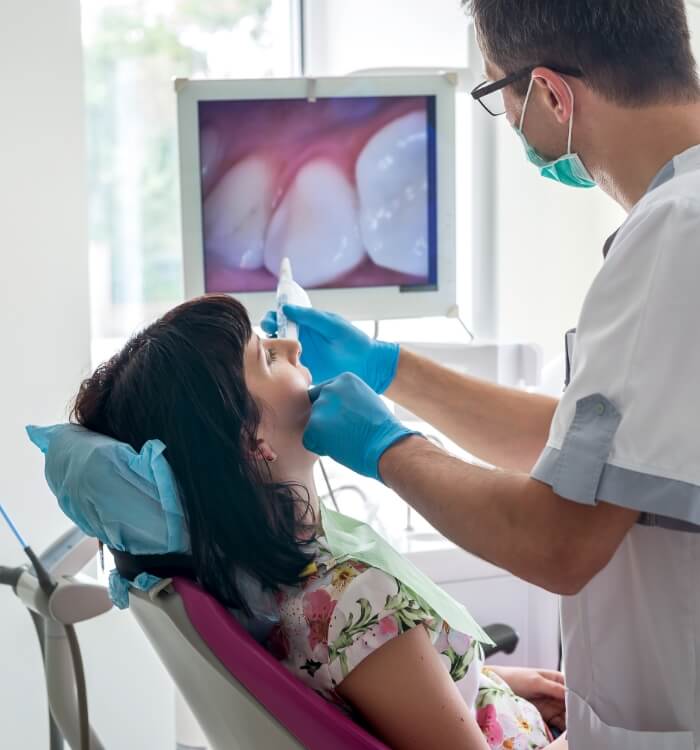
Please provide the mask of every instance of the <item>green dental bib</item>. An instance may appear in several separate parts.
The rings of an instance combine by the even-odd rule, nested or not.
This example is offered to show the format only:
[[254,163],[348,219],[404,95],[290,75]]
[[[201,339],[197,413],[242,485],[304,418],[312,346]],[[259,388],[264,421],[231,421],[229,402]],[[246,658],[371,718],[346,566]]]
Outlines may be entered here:
[[457,602],[410,562],[399,553],[368,525],[327,508],[321,502],[321,515],[325,537],[334,560],[339,563],[351,558],[374,567],[395,578],[409,588],[422,605],[432,610],[452,628],[485,645],[493,645],[493,642],[471,616],[463,605]]

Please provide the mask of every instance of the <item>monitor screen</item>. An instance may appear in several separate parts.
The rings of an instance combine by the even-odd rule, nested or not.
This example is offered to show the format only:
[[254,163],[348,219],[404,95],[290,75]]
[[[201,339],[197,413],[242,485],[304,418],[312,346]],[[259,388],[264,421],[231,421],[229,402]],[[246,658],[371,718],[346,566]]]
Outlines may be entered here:
[[321,98],[315,101],[300,98],[274,99],[210,100],[198,102],[198,127],[202,205],[201,209],[205,291],[231,293],[267,292],[275,290],[281,259],[289,257],[296,280],[307,289],[342,289],[397,286],[415,291],[436,289],[438,278],[436,112],[435,96],[366,96]]

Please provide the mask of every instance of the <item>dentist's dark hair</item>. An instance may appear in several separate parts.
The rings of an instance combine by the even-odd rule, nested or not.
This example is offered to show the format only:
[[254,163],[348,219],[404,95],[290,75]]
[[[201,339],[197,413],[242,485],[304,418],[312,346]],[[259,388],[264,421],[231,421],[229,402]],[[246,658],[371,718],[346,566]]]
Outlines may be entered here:
[[310,509],[307,488],[273,483],[268,467],[258,451],[255,435],[262,415],[247,389],[244,376],[244,352],[253,332],[245,307],[226,295],[210,295],[184,303],[130,339],[123,349],[81,384],[71,416],[78,424],[131,445],[138,452],[149,439],[160,439],[166,446],[165,455],[178,483],[191,540],[193,568],[201,585],[226,605],[250,611],[236,583],[235,570],[242,569],[270,589],[296,584],[311,558],[308,546],[313,530],[300,522]]
[[[586,84],[612,102],[633,107],[665,102],[683,103],[700,99],[700,86],[693,54],[684,0],[462,0],[474,18],[480,41],[489,59],[509,74],[534,65],[581,69]],[[517,92],[524,94],[529,81],[516,84]]]

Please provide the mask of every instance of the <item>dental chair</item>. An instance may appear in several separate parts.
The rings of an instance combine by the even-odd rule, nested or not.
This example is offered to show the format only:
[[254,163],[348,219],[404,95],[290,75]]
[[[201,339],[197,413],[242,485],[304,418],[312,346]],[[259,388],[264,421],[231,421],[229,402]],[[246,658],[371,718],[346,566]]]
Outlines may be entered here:
[[224,607],[188,579],[176,578],[167,587],[154,595],[132,590],[130,594],[130,609],[179,689],[202,728],[213,750],[304,750],[388,750],[384,744],[304,685],[250,636]]
[[[68,555],[74,549],[90,549],[80,540],[97,539],[111,551],[117,568],[110,576],[110,598],[118,606],[130,609],[183,696],[213,750],[389,750],[367,730],[301,682],[255,640],[233,614],[197,584],[191,556],[189,536],[174,477],[164,457],[165,446],[158,440],[147,441],[138,453],[130,446],[72,424],[26,428],[30,438],[45,454],[45,476],[64,513],[78,526],[60,547]],[[46,668],[49,696],[60,709],[60,727],[74,749],[99,750],[102,746],[90,732],[86,700],[79,700],[77,707],[61,699],[74,691],[65,687],[68,669],[58,669],[59,679],[48,679],[58,670]],[[15,585],[15,573],[28,584],[15,586],[18,594],[28,591],[22,600],[42,615],[50,614],[50,606],[34,606],[38,588],[28,571],[6,571],[9,582]],[[485,629],[496,645],[486,656],[501,650],[511,654],[518,642],[517,633],[504,625]],[[45,553],[46,601],[56,596],[50,574],[73,573],[80,569],[78,562],[66,569]],[[98,613],[110,608],[105,589],[93,608]],[[251,629],[272,624],[264,613],[249,624]],[[80,621],[80,611],[68,612],[70,623]],[[84,678],[69,683],[83,685],[77,692],[79,698],[85,693]],[[38,575],[44,569],[38,559],[34,566]]]
[[[301,682],[249,635],[228,610],[193,581],[183,556],[171,555],[172,565],[144,565],[137,556],[115,553],[115,562],[121,575],[131,579],[144,569],[163,578],[161,584],[147,593],[134,589],[129,590],[130,609],[188,704],[214,750],[388,750],[387,746],[350,718]],[[518,642],[518,635],[508,626],[495,625],[485,629],[497,645],[489,649],[487,657],[499,652],[512,653]],[[181,575],[163,577],[168,570]]]

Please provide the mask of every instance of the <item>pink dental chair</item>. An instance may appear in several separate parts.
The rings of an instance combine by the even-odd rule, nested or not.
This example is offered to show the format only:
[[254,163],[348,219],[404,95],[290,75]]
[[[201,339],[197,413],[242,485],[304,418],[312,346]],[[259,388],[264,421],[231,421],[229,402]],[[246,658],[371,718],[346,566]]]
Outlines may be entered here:
[[[160,585],[146,593],[132,588],[129,593],[130,609],[188,704],[209,742],[211,750],[390,750],[387,746],[301,682],[250,636],[227,609],[204,591],[191,579],[188,560],[183,556],[169,556],[170,564],[162,567],[153,563],[157,558],[138,558],[113,551],[118,570],[131,579],[136,571],[147,570],[164,578]],[[492,625],[485,629],[496,644],[485,650],[487,657],[499,652],[512,653],[518,645],[518,635],[507,625]]]
[[130,609],[189,705],[214,750],[389,750],[386,746],[296,678],[252,638],[223,606],[190,580],[175,577],[169,586],[146,593],[131,589],[130,594]]

